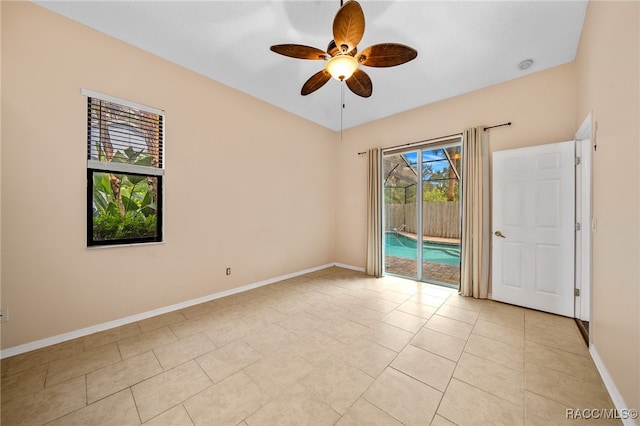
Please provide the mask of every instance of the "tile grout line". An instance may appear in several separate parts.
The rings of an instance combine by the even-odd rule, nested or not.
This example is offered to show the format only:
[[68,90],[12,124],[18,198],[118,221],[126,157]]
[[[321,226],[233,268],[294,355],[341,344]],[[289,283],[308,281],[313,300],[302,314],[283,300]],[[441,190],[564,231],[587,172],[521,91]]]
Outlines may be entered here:
[[138,403],[133,392],[133,385],[127,388],[132,397],[138,418],[141,424],[143,423],[142,420],[142,418],[139,409]]

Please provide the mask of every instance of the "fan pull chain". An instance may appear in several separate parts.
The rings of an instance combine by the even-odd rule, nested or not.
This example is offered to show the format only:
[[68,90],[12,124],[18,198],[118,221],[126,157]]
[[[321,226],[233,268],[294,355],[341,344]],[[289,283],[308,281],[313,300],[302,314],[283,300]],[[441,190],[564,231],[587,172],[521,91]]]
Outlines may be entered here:
[[342,144],[343,138],[343,113],[345,108],[344,93],[344,81],[342,81],[340,86],[341,88],[341,98],[340,119],[340,141]]

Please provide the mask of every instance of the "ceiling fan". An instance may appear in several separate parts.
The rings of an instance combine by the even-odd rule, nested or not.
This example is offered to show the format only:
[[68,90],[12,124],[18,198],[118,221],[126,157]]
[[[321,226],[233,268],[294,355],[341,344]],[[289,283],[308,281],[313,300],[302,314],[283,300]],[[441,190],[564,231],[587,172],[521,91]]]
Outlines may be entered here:
[[270,46],[270,50],[285,56],[302,59],[327,61],[325,68],[310,77],[303,85],[301,94],[305,96],[319,89],[333,77],[338,80],[345,81],[348,88],[354,93],[362,97],[370,97],[372,93],[372,83],[370,77],[358,65],[363,65],[373,67],[392,67],[411,61],[417,57],[417,50],[405,45],[396,43],[383,43],[370,46],[358,53],[357,45],[363,37],[365,26],[364,14],[358,1],[352,0],[343,4],[336,14],[333,23],[333,39],[329,44],[326,52],[316,48],[297,44],[282,44]]

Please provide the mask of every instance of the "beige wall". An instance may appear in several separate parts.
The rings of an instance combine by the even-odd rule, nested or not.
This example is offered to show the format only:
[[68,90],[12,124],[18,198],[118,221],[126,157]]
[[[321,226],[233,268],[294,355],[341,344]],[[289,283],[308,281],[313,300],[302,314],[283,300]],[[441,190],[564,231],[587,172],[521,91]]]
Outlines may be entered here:
[[[2,306],[10,308],[10,321],[2,325],[2,349],[159,308],[334,261],[334,182],[337,134],[27,2],[2,2],[2,272]],[[86,98],[80,94],[81,87],[166,110],[165,244],[88,250],[85,246],[86,166]],[[232,267],[232,276],[225,276],[225,267]]]
[[575,64],[570,63],[420,108],[345,131],[338,149],[338,163],[340,178],[338,184],[337,261],[362,267],[365,263],[366,233],[366,177],[367,161],[366,156],[356,154],[373,147],[388,147],[462,132],[465,128],[480,125],[492,125],[512,121],[512,126],[490,130],[490,147],[492,151],[570,140],[575,132],[576,111]]
[[576,62],[578,95],[576,126],[592,111],[595,123],[597,149],[593,154],[593,215],[597,222],[597,230],[593,234],[593,289],[592,330],[593,344],[629,408],[640,408],[640,274],[638,268],[640,261],[640,162],[640,84],[639,56],[640,52],[640,2],[590,2]]

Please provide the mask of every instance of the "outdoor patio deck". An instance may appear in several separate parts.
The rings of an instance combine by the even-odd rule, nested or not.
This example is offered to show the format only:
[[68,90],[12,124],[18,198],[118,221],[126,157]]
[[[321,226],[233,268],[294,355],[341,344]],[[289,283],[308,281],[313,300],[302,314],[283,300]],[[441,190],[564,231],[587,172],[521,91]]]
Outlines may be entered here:
[[[448,284],[459,285],[460,279],[460,270],[458,266],[438,263],[428,262],[423,262],[423,280],[444,283]],[[389,273],[415,278],[417,273],[417,261],[414,259],[410,259],[392,256],[385,256],[385,270]]]

